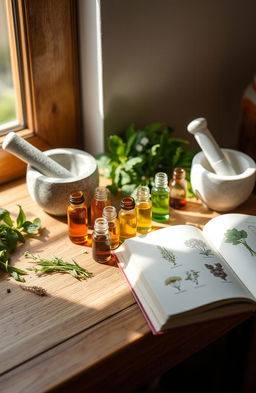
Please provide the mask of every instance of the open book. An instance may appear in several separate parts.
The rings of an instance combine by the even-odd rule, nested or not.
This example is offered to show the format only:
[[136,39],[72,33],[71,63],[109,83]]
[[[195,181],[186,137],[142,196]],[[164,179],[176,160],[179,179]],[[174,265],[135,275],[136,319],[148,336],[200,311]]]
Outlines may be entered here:
[[240,214],[224,214],[210,220],[202,230],[190,225],[179,225],[167,227],[153,232],[126,240],[115,252],[120,266],[128,281],[135,297],[145,316],[153,332],[158,333],[170,328],[235,314],[256,309],[256,216]]

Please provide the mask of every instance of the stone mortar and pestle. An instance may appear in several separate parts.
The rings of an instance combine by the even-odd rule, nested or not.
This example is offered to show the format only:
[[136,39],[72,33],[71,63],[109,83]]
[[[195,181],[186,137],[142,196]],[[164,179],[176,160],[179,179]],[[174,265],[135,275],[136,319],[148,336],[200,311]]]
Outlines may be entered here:
[[45,211],[50,214],[58,216],[66,216],[67,207],[70,193],[75,190],[79,190],[83,191],[86,203],[89,206],[94,194],[95,189],[99,183],[99,174],[97,164],[95,158],[88,153],[81,150],[69,148],[61,148],[53,149],[42,152],[13,132],[9,132],[5,138],[3,144],[3,149],[7,150],[28,164],[26,175],[27,188],[32,199]]
[[220,148],[207,127],[207,122],[205,118],[197,118],[188,124],[187,129],[194,136],[202,150],[202,151],[196,154],[192,162],[191,173],[191,184],[195,193],[210,209],[222,212],[233,210],[248,199],[254,188],[256,175],[256,168],[255,161],[247,155],[239,151],[230,149],[220,149]]

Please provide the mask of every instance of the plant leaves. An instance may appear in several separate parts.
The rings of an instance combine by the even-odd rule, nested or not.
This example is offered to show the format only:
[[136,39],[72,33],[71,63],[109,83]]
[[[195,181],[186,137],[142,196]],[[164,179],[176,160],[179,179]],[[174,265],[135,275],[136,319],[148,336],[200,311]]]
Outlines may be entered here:
[[122,139],[117,135],[111,135],[108,140],[108,144],[110,152],[117,162],[118,161],[120,160],[120,157],[124,156],[125,146],[125,145]]
[[142,161],[142,157],[134,157],[132,158],[127,161],[126,162],[123,167],[126,171],[130,171],[133,167],[139,163],[143,162]]
[[4,221],[8,226],[12,227],[13,225],[13,220],[11,219],[9,211],[5,209],[1,208],[0,209],[0,221]]
[[26,221],[24,222],[22,226],[24,232],[29,233],[27,234],[32,234],[36,232],[37,232],[41,225],[41,220],[38,218],[37,218],[32,221],[34,222]]
[[17,228],[21,228],[23,223],[26,221],[26,216],[21,206],[22,205],[18,205],[19,209],[19,213],[16,220],[17,226]]
[[230,229],[225,232],[224,235],[226,237],[225,242],[227,243],[231,243],[234,245],[235,245],[239,244],[241,240],[247,238],[247,232],[243,230],[240,231],[235,228],[231,229]]

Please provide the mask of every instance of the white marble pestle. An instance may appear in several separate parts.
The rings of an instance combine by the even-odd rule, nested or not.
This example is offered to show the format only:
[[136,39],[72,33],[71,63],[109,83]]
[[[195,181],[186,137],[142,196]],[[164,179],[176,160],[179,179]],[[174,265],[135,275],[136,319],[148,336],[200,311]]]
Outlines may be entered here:
[[207,126],[207,122],[205,118],[197,118],[188,124],[187,129],[191,134],[193,134],[198,143],[211,166],[217,175],[226,176],[232,176],[237,175],[235,171],[221,149],[220,148],[210,132]]
[[50,177],[65,178],[69,178],[74,176],[69,171],[48,156],[20,137],[14,132],[9,132],[5,138],[2,147],[30,165],[44,175]]

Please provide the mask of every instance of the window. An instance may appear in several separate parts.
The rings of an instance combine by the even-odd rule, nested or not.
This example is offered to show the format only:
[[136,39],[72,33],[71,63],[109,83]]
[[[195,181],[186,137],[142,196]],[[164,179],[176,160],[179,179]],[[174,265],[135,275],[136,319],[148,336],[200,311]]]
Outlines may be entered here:
[[[77,41],[77,16],[75,0],[63,0],[59,1],[53,0],[5,0],[8,18],[13,18],[17,26],[17,36],[20,47],[20,60],[19,69],[23,79],[24,120],[22,129],[18,133],[36,146],[42,150],[57,147],[77,147],[81,137],[79,133],[80,128],[80,106],[78,76]],[[25,173],[26,165],[11,154],[1,149],[0,154],[0,184],[18,177]],[[0,145],[4,137],[0,136]]]
[[12,17],[11,10],[7,7],[8,3],[2,0],[0,3],[0,134],[1,134],[10,129],[16,129],[22,126],[23,122],[22,104],[21,97],[21,84],[18,63],[17,49],[15,35],[14,18]]

